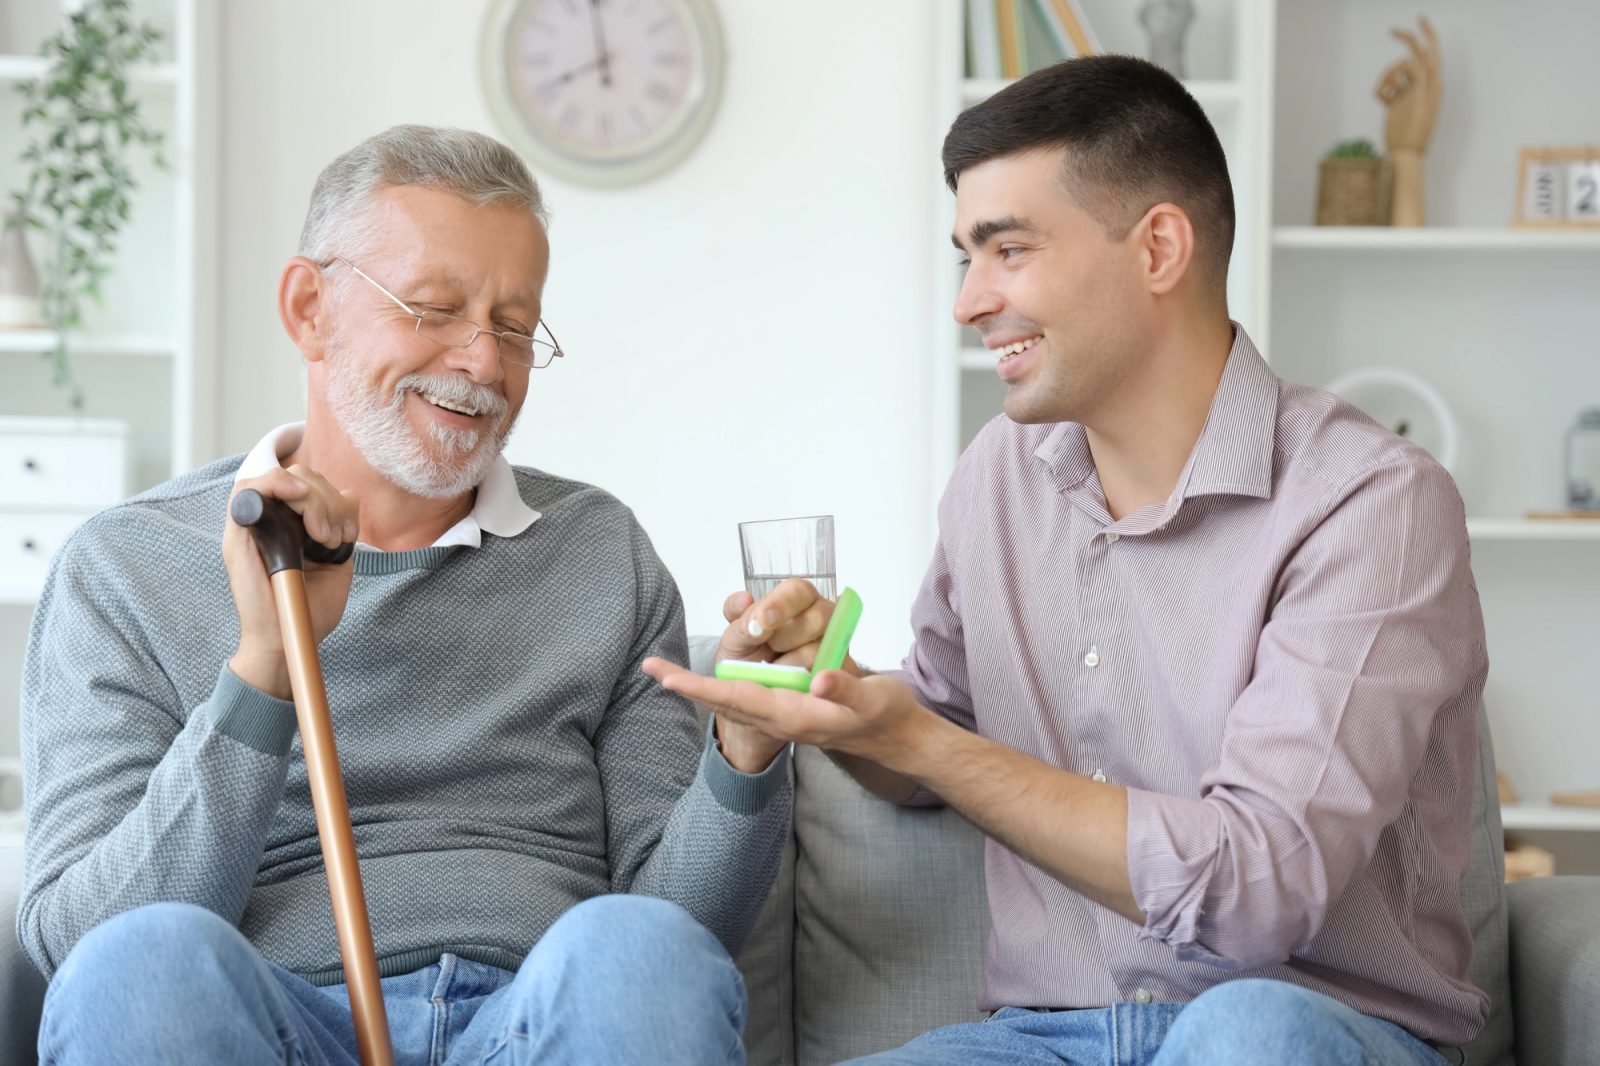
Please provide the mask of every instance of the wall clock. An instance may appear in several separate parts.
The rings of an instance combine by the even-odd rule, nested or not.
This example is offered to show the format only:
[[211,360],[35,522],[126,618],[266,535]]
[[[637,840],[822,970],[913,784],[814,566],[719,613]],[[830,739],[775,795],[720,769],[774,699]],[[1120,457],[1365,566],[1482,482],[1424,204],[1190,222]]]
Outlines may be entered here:
[[724,80],[725,56],[722,30],[711,0],[493,0],[486,17],[480,57],[487,100],[494,117],[511,142],[541,172],[589,185],[620,186],[646,181],[680,163],[703,138],[717,110]]

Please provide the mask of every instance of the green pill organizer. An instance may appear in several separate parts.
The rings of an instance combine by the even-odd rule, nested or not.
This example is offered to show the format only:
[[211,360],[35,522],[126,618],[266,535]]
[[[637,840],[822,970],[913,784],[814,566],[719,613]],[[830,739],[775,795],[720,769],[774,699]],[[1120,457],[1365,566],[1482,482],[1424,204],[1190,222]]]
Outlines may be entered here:
[[737,660],[725,660],[716,664],[715,677],[724,680],[750,681],[770,688],[782,688],[808,693],[813,676],[824,671],[841,668],[847,656],[848,648],[862,613],[863,605],[859,596],[852,588],[845,588],[840,595],[821,641],[812,671],[796,666]]

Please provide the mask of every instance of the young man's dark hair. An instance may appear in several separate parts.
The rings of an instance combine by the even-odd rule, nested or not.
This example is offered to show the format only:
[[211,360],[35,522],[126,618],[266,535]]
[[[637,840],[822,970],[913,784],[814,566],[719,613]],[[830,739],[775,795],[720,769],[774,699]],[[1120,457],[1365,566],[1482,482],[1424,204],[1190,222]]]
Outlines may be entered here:
[[1203,109],[1175,77],[1153,64],[1130,56],[1104,55],[1066,61],[1033,73],[959,115],[946,137],[942,152],[945,180],[953,192],[964,170],[989,160],[1038,149],[1065,149],[1062,184],[1077,203],[1103,225],[1109,238],[1120,239],[1155,203],[1170,202],[1186,211],[1196,232],[1197,257],[1219,297],[1224,291],[1235,226],[1233,196],[1224,150]]

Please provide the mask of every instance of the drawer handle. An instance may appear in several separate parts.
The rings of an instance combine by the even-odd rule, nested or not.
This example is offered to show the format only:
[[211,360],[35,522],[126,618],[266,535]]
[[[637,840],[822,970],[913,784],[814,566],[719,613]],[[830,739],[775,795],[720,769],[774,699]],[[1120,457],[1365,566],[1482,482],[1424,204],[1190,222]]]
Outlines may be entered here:
[[32,538],[25,538],[22,542],[22,549],[27,552],[36,552],[38,549],[38,543]]
[[24,470],[30,472],[37,472],[39,469],[39,464],[33,457],[24,457],[22,465]]

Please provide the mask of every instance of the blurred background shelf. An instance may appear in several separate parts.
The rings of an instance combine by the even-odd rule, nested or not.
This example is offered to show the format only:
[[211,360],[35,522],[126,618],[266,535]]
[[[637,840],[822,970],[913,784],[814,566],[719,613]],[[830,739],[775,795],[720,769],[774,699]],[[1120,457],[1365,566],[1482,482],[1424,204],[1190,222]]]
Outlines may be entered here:
[[[172,355],[178,348],[179,340],[171,336],[130,334],[118,335],[68,335],[69,358],[75,354],[97,355],[155,357]],[[38,329],[0,329],[0,352],[27,354],[40,354],[54,348],[57,335],[54,331]]]
[[[0,84],[36,78],[44,74],[47,68],[47,61],[44,57],[28,55],[0,55]],[[129,80],[135,84],[164,85],[176,85],[181,77],[176,63],[137,64],[130,69]]]
[[1487,517],[1469,518],[1467,524],[1469,535],[1476,540],[1596,541],[1600,541],[1600,519],[1541,520],[1535,519]]
[[1600,831],[1600,809],[1548,804],[1515,803],[1502,806],[1502,820],[1504,828],[1508,830]]
[[1414,229],[1399,229],[1388,227],[1304,226],[1277,226],[1273,232],[1273,247],[1280,250],[1366,252],[1377,251],[1559,251],[1600,252],[1600,228],[1425,227]]

